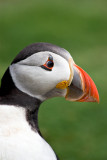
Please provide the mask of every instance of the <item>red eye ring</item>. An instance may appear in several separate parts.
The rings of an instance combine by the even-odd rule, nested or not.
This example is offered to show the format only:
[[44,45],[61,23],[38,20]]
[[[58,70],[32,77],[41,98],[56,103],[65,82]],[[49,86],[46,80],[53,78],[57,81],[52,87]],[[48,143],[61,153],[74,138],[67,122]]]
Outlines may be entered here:
[[52,71],[54,65],[53,58],[54,57],[50,56],[44,65],[40,66],[43,68],[47,70]]

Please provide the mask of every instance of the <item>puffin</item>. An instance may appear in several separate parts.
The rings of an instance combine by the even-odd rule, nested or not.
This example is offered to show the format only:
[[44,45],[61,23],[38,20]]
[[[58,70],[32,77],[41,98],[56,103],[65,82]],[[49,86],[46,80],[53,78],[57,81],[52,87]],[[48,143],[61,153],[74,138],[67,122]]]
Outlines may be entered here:
[[40,105],[46,100],[55,97],[64,97],[65,100],[81,102],[99,102],[99,96],[98,91],[95,84],[89,75],[81,68],[75,63],[70,53],[65,49],[49,43],[35,43],[28,46],[22,50],[20,52],[15,58],[7,69],[3,76],[1,80],[0,93],[0,160],[59,160],[56,154],[51,147],[45,140],[42,135],[39,128],[38,121],[38,113]]

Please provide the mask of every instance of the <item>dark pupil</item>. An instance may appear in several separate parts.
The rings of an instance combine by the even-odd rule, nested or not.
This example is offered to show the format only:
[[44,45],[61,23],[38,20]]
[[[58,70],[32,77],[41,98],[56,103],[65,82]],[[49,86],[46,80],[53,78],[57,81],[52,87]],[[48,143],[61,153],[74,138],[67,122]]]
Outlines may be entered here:
[[52,61],[48,61],[47,64],[48,67],[51,68],[55,65],[54,64]]

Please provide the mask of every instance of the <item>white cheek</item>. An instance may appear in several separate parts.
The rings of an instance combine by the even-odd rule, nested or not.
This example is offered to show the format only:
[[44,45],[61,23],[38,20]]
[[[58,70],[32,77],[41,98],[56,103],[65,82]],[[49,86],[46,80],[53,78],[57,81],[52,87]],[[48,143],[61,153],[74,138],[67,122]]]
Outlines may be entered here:
[[53,53],[50,54],[53,56],[54,64],[54,66],[52,70],[53,71],[48,71],[40,67],[36,66],[30,66],[26,65],[14,64],[10,66],[10,70],[12,77],[13,80],[17,88],[22,91],[34,97],[45,95],[46,93],[55,88],[58,83],[65,80],[69,80],[70,72],[69,64],[68,63],[65,59],[60,56]]
[[14,65],[10,67],[10,71],[12,76],[12,78],[17,88],[22,91],[29,94],[30,95],[34,97],[36,95],[41,95],[45,93],[47,85],[48,87],[49,89],[50,85],[48,86],[48,79],[46,80],[45,76],[44,78],[44,73],[42,68],[33,66],[27,66],[21,65],[15,64],[17,65]]

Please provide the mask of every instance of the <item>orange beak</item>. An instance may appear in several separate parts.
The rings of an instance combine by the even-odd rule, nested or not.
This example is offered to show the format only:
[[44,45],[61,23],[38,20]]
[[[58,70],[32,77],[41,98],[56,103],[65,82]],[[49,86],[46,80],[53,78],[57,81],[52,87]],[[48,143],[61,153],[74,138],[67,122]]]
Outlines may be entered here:
[[99,96],[98,91],[95,84],[89,75],[81,68],[75,64],[73,64],[73,66],[74,74],[73,79],[69,87],[68,86],[68,91],[66,97],[64,97],[68,100],[72,101],[87,102],[98,102],[99,104]]

